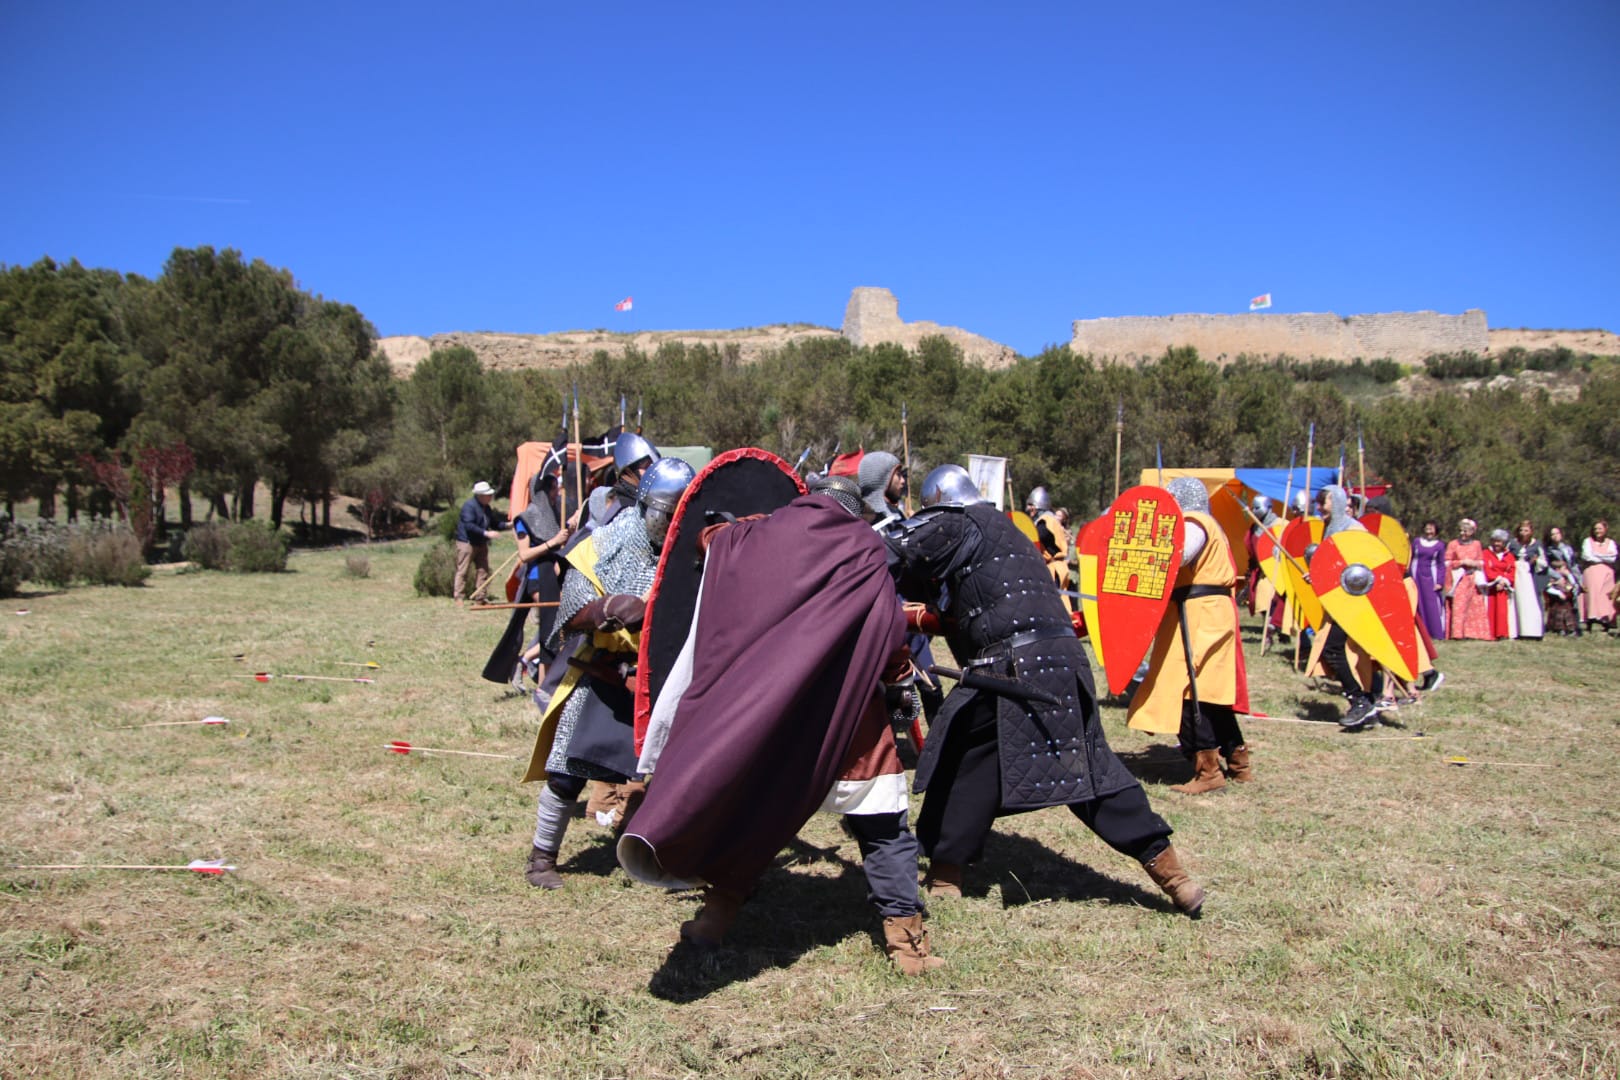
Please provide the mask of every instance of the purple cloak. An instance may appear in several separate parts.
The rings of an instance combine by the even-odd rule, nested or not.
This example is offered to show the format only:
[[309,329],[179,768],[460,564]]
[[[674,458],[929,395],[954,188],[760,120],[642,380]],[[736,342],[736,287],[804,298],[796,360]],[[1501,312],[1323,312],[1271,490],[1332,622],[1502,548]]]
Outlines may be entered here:
[[904,624],[882,543],[874,531],[827,496],[802,496],[764,519],[742,522],[718,532],[709,549],[690,646],[692,675],[683,692],[673,678],[666,684],[656,712],[674,714],[646,796],[618,847],[621,863],[636,879],[665,886],[699,881],[745,893],[821,804],[847,764],[851,746],[878,689],[887,660],[903,644]]

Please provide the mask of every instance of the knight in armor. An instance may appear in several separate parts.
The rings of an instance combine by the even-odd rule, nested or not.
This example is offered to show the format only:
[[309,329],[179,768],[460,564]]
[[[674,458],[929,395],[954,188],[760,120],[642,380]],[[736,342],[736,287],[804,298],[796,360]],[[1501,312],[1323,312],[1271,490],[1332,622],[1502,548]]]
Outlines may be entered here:
[[614,481],[609,485],[599,486],[591,492],[571,522],[577,527],[582,520],[586,531],[601,527],[611,522],[620,511],[636,504],[640,480],[645,470],[661,459],[661,454],[650,441],[638,433],[626,430],[617,437],[613,447]]
[[935,718],[917,768],[914,789],[925,794],[916,834],[931,862],[925,884],[933,896],[961,896],[964,867],[978,859],[998,815],[1063,805],[1114,849],[1138,860],[1181,912],[1198,915],[1204,892],[1185,872],[1170,841],[1171,827],[1150,808],[1144,790],[1109,747],[1102,728],[1090,667],[1045,561],[1010,519],[972,493],[973,501],[939,502],[885,532],[891,566],[903,596],[932,604],[938,610],[946,639],[964,669],[998,678],[1010,688],[993,692],[958,683]]
[[[907,784],[890,721],[890,707],[912,697],[910,655],[881,540],[857,515],[863,507],[857,486],[845,477],[832,476],[770,515],[705,527],[698,546],[706,551],[700,593],[686,645],[654,706],[639,767],[652,778],[645,802],[617,847],[621,863],[635,880],[668,888],[704,883],[704,907],[680,931],[682,941],[706,948],[721,944],[761,873],[816,810],[840,814],[859,847],[870,898],[882,921],[885,951],[902,974],[919,975],[944,963],[932,954],[919,893],[917,843],[908,826]],[[761,802],[756,780],[769,774],[772,794]]]
[[1171,789],[1186,794],[1200,794],[1225,788],[1227,779],[1243,783],[1254,779],[1250,753],[1236,718],[1237,707],[1248,708],[1246,678],[1234,590],[1238,577],[1226,537],[1211,514],[1207,490],[1199,479],[1178,476],[1165,485],[1183,512],[1185,535],[1181,568],[1150,654],[1148,674],[1129,705],[1128,722],[1133,729],[1179,734],[1182,752],[1194,761],[1194,778]]
[[1269,619],[1272,602],[1276,597],[1276,593],[1261,568],[1257,540],[1262,531],[1271,532],[1280,520],[1274,510],[1272,500],[1267,496],[1258,494],[1251,500],[1250,511],[1260,524],[1251,522],[1245,534],[1245,545],[1248,556],[1249,569],[1245,585],[1246,606],[1250,614],[1261,613]]
[[546,781],[538,799],[536,829],[525,875],[531,885],[552,890],[564,884],[555,864],[572,809],[590,779],[613,785],[614,796],[595,808],[600,824],[622,828],[644,786],[631,780],[637,774],[633,730],[634,699],[628,681],[636,662],[645,601],[655,576],[658,552],[679,499],[695,474],[689,464],[676,458],[659,458],[642,472],[633,512],[617,512],[574,544],[565,555],[569,568],[563,580],[555,627],[547,645],[558,655],[536,700],[541,709],[541,725],[524,782]]
[[[1362,685],[1347,655],[1347,646],[1350,640],[1344,629],[1324,616],[1324,641],[1320,655],[1323,666],[1339,682],[1341,691],[1349,703],[1349,709],[1340,723],[1342,730],[1351,732],[1377,726],[1379,707],[1368,691],[1372,688]],[[1318,495],[1317,505],[1319,513],[1328,520],[1323,531],[1324,541],[1344,531],[1366,531],[1365,527],[1350,514],[1348,493],[1341,485],[1331,484],[1324,487]],[[1307,569],[1316,549],[1314,545],[1306,550]]]
[[1049,491],[1043,486],[1037,486],[1030,492],[1026,502],[1026,512],[1034,522],[1041,551],[1049,573],[1058,589],[1066,610],[1073,612],[1075,603],[1068,597],[1060,594],[1069,589],[1068,577],[1071,541],[1065,524],[1053,508]]
[[867,519],[880,526],[891,519],[898,520],[904,516],[901,505],[907,482],[901,462],[895,455],[880,450],[864,454],[857,469],[857,479]]

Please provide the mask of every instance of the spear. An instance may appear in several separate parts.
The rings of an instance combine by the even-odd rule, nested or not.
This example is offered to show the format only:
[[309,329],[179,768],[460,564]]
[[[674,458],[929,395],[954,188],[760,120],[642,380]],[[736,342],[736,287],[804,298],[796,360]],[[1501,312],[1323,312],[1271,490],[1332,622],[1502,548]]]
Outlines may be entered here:
[[807,445],[797,460],[794,466],[794,470],[795,474],[799,473],[805,464],[811,452],[812,446]]
[[321,681],[348,682],[364,684],[373,684],[375,680],[369,677],[347,677],[298,674],[284,674],[280,675],[270,672],[259,672],[249,675],[231,676],[237,678],[247,678],[264,684],[276,679],[290,680],[295,682],[308,681]]
[[1312,491],[1312,463],[1314,447],[1314,421],[1310,421],[1308,432],[1307,459],[1305,467],[1304,489],[1307,495],[1307,505],[1306,516],[1310,515],[1313,496]]
[[1358,423],[1357,437],[1358,459],[1359,486],[1364,509],[1366,505],[1367,492],[1365,470],[1364,442],[1361,427]]
[[155,871],[187,871],[211,875],[220,875],[238,869],[233,865],[226,865],[223,860],[208,860],[196,859],[185,865],[143,864],[9,864],[15,869],[54,870],[132,870]]
[[1446,758],[1445,763],[1458,766],[1476,765],[1487,766],[1539,767],[1549,768],[1557,767],[1557,763],[1541,763],[1498,761],[1480,761],[1472,760],[1464,756],[1460,755]]
[[636,429],[637,434],[643,434],[643,397],[638,393],[638,405]]
[[1117,502],[1120,492],[1122,435],[1123,429],[1123,402],[1121,398],[1117,403],[1115,431],[1116,435],[1116,446],[1114,478],[1114,497]]
[[565,470],[568,453],[568,396],[565,390],[562,395],[563,401],[561,433],[564,443],[564,452],[562,461],[559,465],[558,483],[560,503],[560,520],[565,526],[569,520],[567,510],[567,496]]
[[433,748],[415,746],[403,740],[393,740],[383,745],[383,748],[402,755],[406,755],[412,752],[430,754],[447,754],[513,760],[517,755],[486,753],[451,749]]
[[558,607],[560,602],[550,601],[538,601],[536,602],[508,603],[495,603],[479,605],[471,605],[467,610],[476,611],[524,609]]
[[621,393],[620,406],[620,428],[621,432],[625,429],[627,416],[627,402],[625,394]]
[[902,401],[902,432],[905,480],[906,478],[904,509],[906,516],[912,516],[911,496],[909,482],[911,471],[909,452],[908,419],[906,402]]
[[[1282,516],[1285,521],[1292,502],[1292,480],[1297,457],[1297,445],[1291,448],[1290,462],[1285,485],[1285,496]],[[1269,646],[1271,634],[1271,623],[1268,613],[1262,637],[1262,656]],[[1277,571],[1281,571],[1283,554],[1279,537],[1274,544],[1274,559]],[[1285,596],[1284,601],[1289,607],[1285,610],[1293,611],[1296,601],[1292,596]]]
[[198,720],[154,722],[142,724],[115,727],[109,730],[133,730],[159,727],[178,726],[215,726],[226,725],[230,723],[228,719],[216,716],[211,716]]
[[1163,488],[1164,484],[1162,456],[1162,443],[1156,442],[1157,487]]
[[838,457],[841,451],[842,442],[840,437],[836,442],[829,458],[824,461],[824,471],[829,470],[832,464]]
[[[576,491],[581,508],[583,508],[585,496],[583,484],[583,446],[580,430],[579,399],[577,381],[573,385],[573,426],[574,442],[579,446],[575,457]],[[581,525],[585,523],[582,514]]]

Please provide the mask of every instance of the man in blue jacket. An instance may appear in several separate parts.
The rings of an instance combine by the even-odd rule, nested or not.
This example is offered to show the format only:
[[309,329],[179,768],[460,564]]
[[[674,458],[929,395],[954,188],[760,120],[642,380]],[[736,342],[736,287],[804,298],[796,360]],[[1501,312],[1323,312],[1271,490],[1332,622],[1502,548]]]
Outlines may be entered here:
[[488,603],[487,587],[491,574],[488,554],[490,541],[498,535],[498,519],[491,506],[495,491],[488,482],[480,481],[473,486],[472,495],[462,506],[455,535],[456,565],[453,588],[453,596],[458,605],[464,603],[467,596],[466,585],[470,570],[476,571],[471,597],[474,603]]

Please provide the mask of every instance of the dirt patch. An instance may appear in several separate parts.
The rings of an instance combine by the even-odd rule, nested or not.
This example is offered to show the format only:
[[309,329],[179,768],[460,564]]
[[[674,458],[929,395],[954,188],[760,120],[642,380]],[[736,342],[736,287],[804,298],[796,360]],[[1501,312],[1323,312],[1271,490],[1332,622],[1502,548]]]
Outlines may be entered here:
[[1620,356],[1620,335],[1602,329],[1571,330],[1517,329],[1489,329],[1489,352],[1498,353],[1514,347],[1520,347],[1531,351],[1564,347],[1578,353],[1587,353],[1603,356]]

